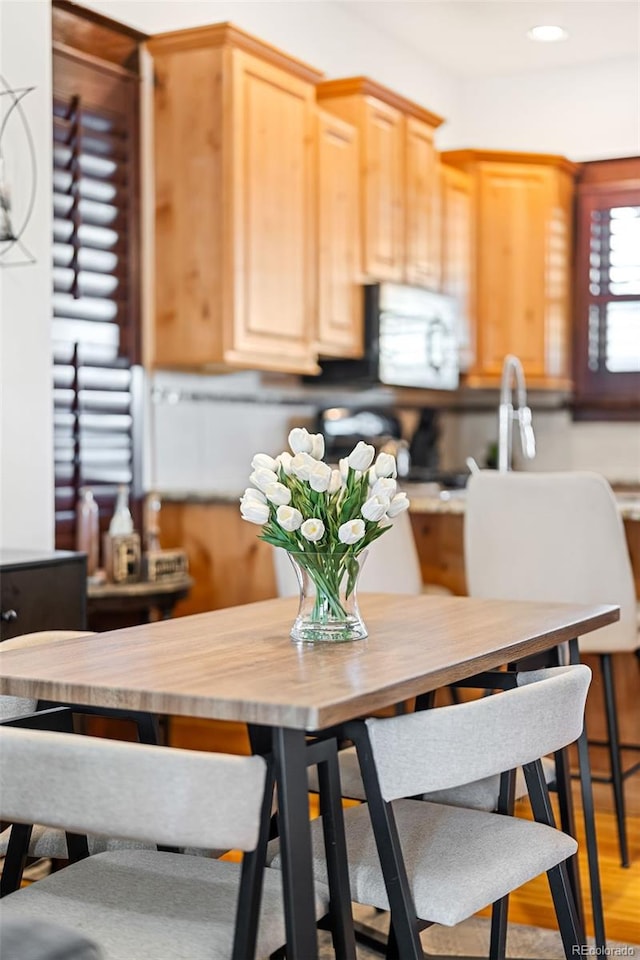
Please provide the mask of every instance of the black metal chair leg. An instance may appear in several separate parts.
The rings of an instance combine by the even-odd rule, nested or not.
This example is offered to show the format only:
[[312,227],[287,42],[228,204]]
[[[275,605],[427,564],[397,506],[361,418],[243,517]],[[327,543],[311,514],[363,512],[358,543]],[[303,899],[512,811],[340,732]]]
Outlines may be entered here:
[[[577,741],[581,795],[585,829],[595,942],[596,946],[604,956],[606,950],[606,937],[602,891],[599,869],[599,863],[590,760],[586,719],[582,731]],[[577,637],[569,640],[569,663],[574,664],[580,663],[580,653]]]
[[613,670],[611,654],[603,654],[599,656],[603,681],[609,748],[611,779],[614,794],[621,861],[621,865],[625,868],[629,867],[628,841],[627,839],[625,802],[618,727]]
[[0,880],[0,898],[18,890],[21,884],[23,872],[26,864],[33,826],[22,824],[13,824],[11,828],[4,866]]
[[550,870],[547,874],[564,949],[567,960],[572,960],[586,944],[573,898],[568,872],[565,862]]
[[509,897],[508,895],[494,903],[492,908],[489,956],[490,960],[505,960],[506,954],[507,925]]
[[332,747],[327,744],[327,758],[318,764],[318,772],[320,795],[320,802],[330,894],[330,923],[336,960],[356,960],[356,949],[351,912],[351,897],[343,816],[342,812],[340,778],[335,741],[331,741]]
[[[582,925],[576,908],[566,863],[564,862],[547,872],[560,932],[567,960],[579,954],[581,949],[586,943]],[[555,820],[541,763],[537,761],[523,767],[533,813],[536,821],[555,828]]]
[[[505,960],[506,950],[508,911],[509,897],[508,895],[493,904],[491,920],[490,947],[489,960]],[[497,815],[513,815],[515,803],[515,792],[516,770],[502,772],[500,779],[500,787],[497,808]]]
[[367,733],[363,725],[348,724],[349,737],[355,743],[368,801],[368,808],[390,906],[393,927],[401,960],[424,960],[419,935],[419,925],[405,867],[399,838],[391,804],[384,801],[381,794],[375,765]]
[[[555,773],[555,782],[559,808],[561,829],[571,836],[576,837],[576,829],[575,816],[571,786],[571,777],[569,763],[568,749],[566,748],[554,753]],[[585,915],[579,869],[578,854],[576,853],[567,863],[567,868],[571,884],[575,904],[584,926]]]

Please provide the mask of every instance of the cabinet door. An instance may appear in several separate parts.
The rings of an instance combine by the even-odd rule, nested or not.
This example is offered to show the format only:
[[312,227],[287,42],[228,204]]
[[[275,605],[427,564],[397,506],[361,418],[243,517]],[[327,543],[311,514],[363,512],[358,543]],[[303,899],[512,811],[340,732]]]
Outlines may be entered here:
[[511,352],[521,358],[527,376],[545,378],[546,252],[553,170],[541,166],[501,163],[481,163],[479,167],[477,252],[478,260],[478,374],[500,376],[504,355]]
[[366,97],[363,106],[364,112],[362,158],[362,171],[364,187],[363,246],[365,272],[371,279],[384,280],[401,280],[403,275],[404,257],[404,178],[403,174],[404,134],[404,117],[398,110],[374,98]]
[[433,127],[413,117],[407,117],[406,122],[406,175],[405,198],[405,274],[407,282],[437,289],[440,282],[440,242],[439,225],[440,213],[437,153],[433,141]]
[[232,273],[233,303],[225,318],[226,362],[296,372],[317,372],[312,353],[315,311],[315,231],[313,201],[314,119],[313,86],[271,65],[239,51],[232,52],[233,63],[231,124],[226,129],[233,140],[231,180],[232,188],[223,215],[228,213],[231,229],[226,245]]
[[459,318],[460,368],[465,373],[474,362],[476,333],[471,301],[472,260],[473,254],[473,223],[472,180],[468,173],[443,164],[440,169],[441,185],[441,235],[442,265],[441,286],[442,292],[455,298],[458,304]]
[[361,356],[363,351],[363,302],[361,287],[357,284],[359,277],[359,181],[357,133],[355,127],[324,111],[319,111],[317,123],[318,177],[317,214],[318,234],[318,352],[328,356],[351,357]]

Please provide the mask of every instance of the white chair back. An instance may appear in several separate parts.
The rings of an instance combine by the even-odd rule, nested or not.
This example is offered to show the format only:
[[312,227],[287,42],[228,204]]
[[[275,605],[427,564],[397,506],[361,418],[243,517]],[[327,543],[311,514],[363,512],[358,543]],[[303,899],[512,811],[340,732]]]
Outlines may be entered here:
[[[384,592],[415,595],[420,595],[422,588],[421,570],[410,518],[407,511],[398,515],[393,522],[392,527],[367,548],[368,554],[360,575],[358,586],[358,592]],[[297,580],[286,551],[280,548],[274,548],[274,565],[278,595],[282,597],[298,595],[299,591]]]
[[586,472],[538,473],[481,471],[471,477],[468,486],[464,536],[466,574],[469,593],[475,597],[592,604],[597,603],[618,604],[621,609],[621,621],[580,638],[582,652],[608,653],[633,650],[638,646],[635,589],[622,520],[609,484],[600,474]]
[[536,760],[575,741],[582,731],[585,701],[592,673],[585,664],[518,673],[518,688],[465,703],[384,719],[369,718],[366,722],[383,798],[388,801],[455,787],[485,778]]
[[177,846],[249,850],[256,848],[267,767],[263,757],[241,757],[99,739],[91,737],[6,727],[0,730],[0,817],[13,822],[40,823],[78,833],[106,833],[116,837]]

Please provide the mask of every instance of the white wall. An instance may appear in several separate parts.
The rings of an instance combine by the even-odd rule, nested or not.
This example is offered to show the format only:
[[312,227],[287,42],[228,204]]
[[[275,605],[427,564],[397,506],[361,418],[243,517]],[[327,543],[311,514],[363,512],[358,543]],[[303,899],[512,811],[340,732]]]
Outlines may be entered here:
[[492,149],[504,149],[563,154],[576,161],[640,154],[640,98],[639,61],[636,57],[531,73],[466,80],[461,87],[456,122],[443,129],[440,145],[444,148],[474,146]]
[[[0,547],[50,549],[53,544],[53,470],[50,318],[51,314],[51,32],[49,3],[42,0],[0,0],[0,71],[11,86],[36,86],[24,101],[24,111],[32,131],[37,159],[37,190],[35,208],[23,239],[38,261],[35,265],[8,267],[0,270]],[[29,164],[23,134],[14,117],[8,124],[2,146],[17,219],[23,208],[23,199],[28,186]]]
[[312,2],[289,2],[285,0],[241,0],[98,0],[82,0],[84,5],[150,34],[211,23],[229,21],[333,77],[367,75],[449,119],[457,113],[458,82],[450,72],[428,62],[414,50],[339,4],[330,0],[316,0]]

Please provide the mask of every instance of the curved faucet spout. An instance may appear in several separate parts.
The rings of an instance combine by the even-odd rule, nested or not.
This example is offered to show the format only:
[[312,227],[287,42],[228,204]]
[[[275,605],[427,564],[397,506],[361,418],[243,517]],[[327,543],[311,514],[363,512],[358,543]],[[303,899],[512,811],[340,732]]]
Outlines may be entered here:
[[[532,460],[535,456],[535,438],[533,430],[531,410],[527,405],[525,378],[522,364],[518,357],[508,353],[504,358],[502,371],[499,413],[498,469],[503,472],[512,469],[512,438],[513,420],[517,419],[519,423],[522,453],[525,458]],[[514,410],[512,399],[512,380],[515,380],[517,396],[517,409]]]
[[517,356],[508,353],[504,358],[502,371],[500,403],[512,403],[512,390],[511,386],[512,378],[515,379],[517,393],[518,407],[522,407],[526,406],[527,399],[524,370],[521,362]]

